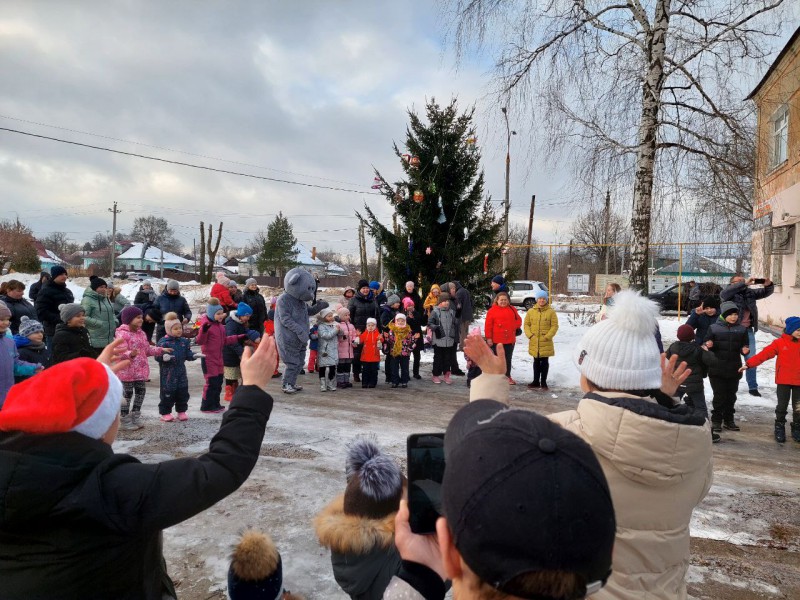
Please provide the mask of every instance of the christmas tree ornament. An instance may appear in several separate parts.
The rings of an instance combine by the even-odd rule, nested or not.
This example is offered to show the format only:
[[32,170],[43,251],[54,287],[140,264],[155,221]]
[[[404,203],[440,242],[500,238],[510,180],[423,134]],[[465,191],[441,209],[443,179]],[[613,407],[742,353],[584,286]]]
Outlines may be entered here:
[[427,246],[425,251],[426,255],[428,255],[432,254],[432,248],[429,246]]
[[440,160],[438,156],[439,155],[435,156],[434,157],[432,163],[434,165],[438,165],[440,164]]
[[465,240],[468,236],[469,232],[467,227],[464,227],[464,231],[463,229],[464,235]]
[[373,183],[371,187],[371,189],[379,189],[382,187],[382,183],[381,179],[377,176],[376,175],[373,179]]
[[439,195],[438,201],[438,205],[440,209],[440,214],[437,220],[438,224],[442,224],[446,222],[446,217],[443,210],[442,198]]
[[412,158],[410,154],[402,154],[401,157],[404,163],[409,163],[411,159]]
[[488,265],[489,255],[487,252],[484,256],[483,267],[483,273],[486,274],[488,273]]
[[393,200],[395,204],[399,204],[400,203],[404,200],[404,196],[402,192],[401,192],[399,188],[395,193],[393,197]]
[[418,156],[412,156],[409,161],[409,163],[410,167],[415,169],[419,167],[421,162]]
[[472,147],[473,148],[476,146],[477,142],[477,136],[473,135],[467,138],[466,143],[468,147]]
[[415,203],[419,203],[423,202],[424,198],[424,193],[420,190],[415,190],[413,194],[413,200]]
[[437,190],[437,186],[436,186],[435,182],[431,182],[429,186],[429,189],[430,193],[435,194],[436,194]]

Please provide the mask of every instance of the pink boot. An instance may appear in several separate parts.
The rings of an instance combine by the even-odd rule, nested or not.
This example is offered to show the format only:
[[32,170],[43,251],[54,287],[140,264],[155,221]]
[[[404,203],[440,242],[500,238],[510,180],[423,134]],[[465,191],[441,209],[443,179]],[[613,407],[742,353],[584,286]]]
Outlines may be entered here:
[[452,384],[451,375],[451,371],[450,373],[449,371],[444,374],[444,380],[445,384]]
[[179,412],[177,416],[179,421],[187,421],[188,419],[189,418],[187,413],[185,412]]

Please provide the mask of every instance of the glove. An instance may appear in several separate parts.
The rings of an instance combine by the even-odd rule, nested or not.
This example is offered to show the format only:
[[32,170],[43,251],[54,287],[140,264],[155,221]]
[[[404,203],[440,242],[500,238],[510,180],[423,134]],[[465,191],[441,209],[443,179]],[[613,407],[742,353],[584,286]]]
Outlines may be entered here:
[[352,340],[353,347],[354,346],[358,346],[360,343],[360,339],[361,338],[357,337]]
[[517,328],[515,331],[515,336],[520,336],[522,334],[522,330],[521,328]]
[[170,354],[166,353],[161,356],[163,362],[168,362],[172,360],[172,356]]
[[211,323],[207,321],[201,326],[201,328],[204,334],[205,333],[207,332],[211,325]]

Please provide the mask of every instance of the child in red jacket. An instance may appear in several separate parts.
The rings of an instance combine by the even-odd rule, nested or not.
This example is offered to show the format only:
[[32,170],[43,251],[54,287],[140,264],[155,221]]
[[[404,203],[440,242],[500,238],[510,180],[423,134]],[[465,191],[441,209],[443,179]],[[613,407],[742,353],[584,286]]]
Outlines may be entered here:
[[498,292],[491,307],[487,313],[485,321],[485,337],[488,344],[495,349],[498,343],[503,345],[505,353],[506,367],[506,376],[511,385],[517,384],[511,377],[511,363],[517,336],[522,324],[522,320],[517,310],[510,303],[510,298],[507,292]]
[[755,367],[777,356],[775,381],[777,385],[777,401],[775,427],[774,435],[777,442],[784,443],[786,439],[785,430],[785,424],[788,405],[791,396],[793,412],[791,431],[792,437],[796,442],[800,442],[800,317],[793,316],[786,319],[785,324],[784,334],[760,352],[748,359],[740,371]]
[[381,357],[382,335],[377,328],[377,319],[369,317],[366,322],[366,330],[358,336],[357,340],[362,346],[361,356],[362,372],[362,388],[375,388],[377,384],[380,359]]

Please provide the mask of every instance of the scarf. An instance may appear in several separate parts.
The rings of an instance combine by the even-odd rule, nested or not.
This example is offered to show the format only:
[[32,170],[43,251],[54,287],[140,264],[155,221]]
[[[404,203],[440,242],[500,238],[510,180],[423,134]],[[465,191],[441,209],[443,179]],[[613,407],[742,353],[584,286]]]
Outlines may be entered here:
[[396,357],[402,355],[403,343],[405,340],[411,333],[411,328],[407,325],[401,328],[392,323],[389,323],[388,327],[394,335],[394,343],[391,352],[391,356]]

